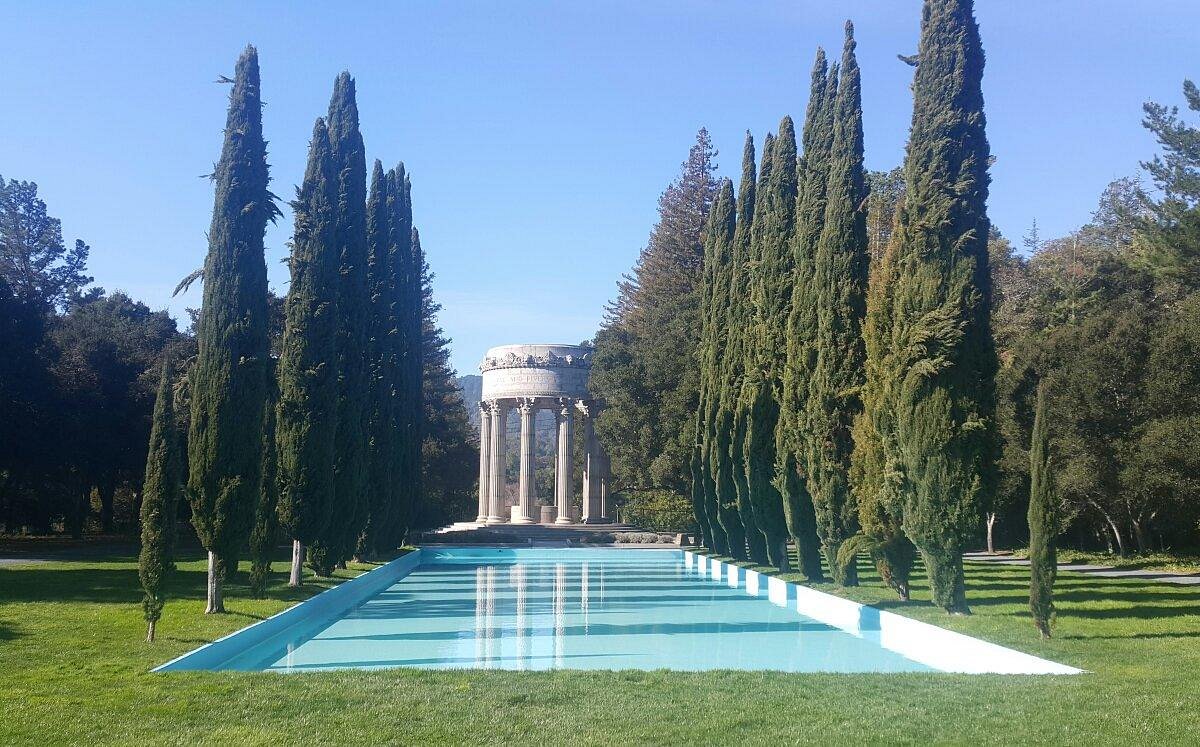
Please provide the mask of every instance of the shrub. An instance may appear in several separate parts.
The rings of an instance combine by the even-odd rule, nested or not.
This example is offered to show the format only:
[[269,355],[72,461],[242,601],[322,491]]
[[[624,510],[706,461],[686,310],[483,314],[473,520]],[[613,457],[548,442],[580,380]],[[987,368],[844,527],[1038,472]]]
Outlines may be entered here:
[[645,490],[626,493],[617,496],[620,505],[619,514],[622,521],[646,530],[663,533],[674,533],[697,534],[698,530],[692,505],[689,498],[667,490]]

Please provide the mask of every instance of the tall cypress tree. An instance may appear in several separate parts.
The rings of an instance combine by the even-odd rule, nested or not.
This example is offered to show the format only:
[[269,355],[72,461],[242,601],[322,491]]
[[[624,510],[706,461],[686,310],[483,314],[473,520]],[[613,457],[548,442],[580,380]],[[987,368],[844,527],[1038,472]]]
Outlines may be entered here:
[[395,401],[393,397],[396,361],[394,353],[395,289],[394,267],[391,258],[391,218],[389,210],[391,179],[377,160],[373,168],[370,193],[367,205],[367,283],[370,308],[367,353],[369,372],[368,404],[364,418],[368,427],[367,504],[366,520],[358,541],[357,554],[364,559],[377,553],[375,540],[389,507],[395,499],[397,487],[393,472],[392,440],[396,437],[393,426]]
[[[336,310],[338,283],[338,255],[334,241],[337,193],[337,172],[332,156],[328,130],[323,119],[316,120],[304,180],[292,204],[295,216],[295,233],[290,258],[291,284],[285,303],[285,326],[278,370],[279,394],[277,421],[278,466],[280,490],[278,511],[280,522],[294,542],[290,585],[297,586],[301,580],[304,547],[321,536],[331,517],[337,419]],[[318,573],[327,572],[324,567],[316,567]]]
[[721,365],[726,353],[727,332],[725,324],[729,300],[729,271],[736,227],[736,206],[731,180],[722,181],[708,220],[701,313],[704,321],[699,359],[701,366],[702,467],[706,490],[712,490],[718,509],[718,517],[727,539],[727,551],[732,558],[740,560],[746,558],[746,530],[739,511],[737,492],[731,479],[717,480],[729,472],[718,469],[721,446],[717,439],[721,386]]
[[891,393],[901,372],[893,365],[890,350],[892,323],[892,293],[897,273],[895,261],[896,250],[894,242],[888,242],[878,262],[871,266],[863,331],[865,358],[865,379],[862,401],[863,408],[854,425],[854,449],[851,460],[850,479],[862,531],[859,535],[844,544],[841,552],[848,557],[838,559],[844,565],[861,550],[869,551],[882,580],[897,592],[902,600],[909,600],[911,571],[917,550],[902,530],[903,492],[905,488],[897,462]]
[[337,190],[333,235],[339,266],[336,309],[337,325],[336,354],[338,392],[336,450],[332,509],[326,530],[316,537],[309,549],[309,559],[320,575],[329,575],[335,566],[351,557],[364,523],[367,509],[366,482],[367,433],[364,415],[368,397],[366,348],[368,307],[367,268],[366,166],[353,78],[345,71],[336,79],[327,119]]
[[742,304],[740,326],[742,331],[743,381],[734,424],[734,442],[741,445],[730,450],[736,467],[741,467],[745,476],[739,487],[750,499],[756,526],[764,538],[769,562],[784,571],[789,566],[786,546],[787,528],[780,496],[764,467],[764,461],[773,451],[776,413],[771,371],[768,361],[763,360],[762,341],[759,332],[760,298],[753,293],[758,282],[764,244],[761,234],[767,214],[764,198],[773,182],[776,137],[770,133],[765,138],[757,184],[754,189],[749,234],[742,234],[742,240],[748,242],[747,259],[742,295],[751,294]]
[[257,51],[249,46],[237,61],[221,156],[214,173],[215,203],[204,270],[204,294],[197,330],[198,353],[189,377],[192,396],[189,440],[189,496],[196,533],[209,555],[207,613],[223,612],[222,583],[226,568],[236,568],[238,553],[245,547],[253,518],[261,475],[262,412],[270,367],[268,325],[267,278],[263,243],[267,222],[280,215],[271,194],[261,118],[262,108]]
[[987,247],[989,224],[986,214],[989,154],[981,87],[984,57],[971,0],[925,0],[914,91],[914,112],[905,165],[906,199],[898,214],[896,230],[898,274],[894,291],[893,365],[901,371],[895,394],[896,452],[905,483],[903,525],[925,560],[934,602],[948,611],[967,613],[961,553],[976,529],[983,497],[994,481],[994,379],[996,360],[989,329],[990,286]]
[[692,481],[690,493],[695,513],[705,535],[707,547],[723,555],[730,551],[727,535],[720,516],[720,507],[711,470],[710,404],[714,397],[711,386],[712,372],[710,365],[713,337],[714,245],[713,212],[710,211],[704,233],[704,246],[698,295],[700,329],[695,356],[698,368],[698,391],[694,435],[690,465]]
[[393,468],[398,487],[394,503],[390,507],[384,534],[384,551],[394,550],[403,539],[413,504],[413,486],[418,483],[419,463],[413,461],[414,445],[419,449],[418,426],[420,399],[414,399],[414,378],[422,375],[418,362],[420,305],[419,272],[416,265],[412,236],[413,223],[410,178],[401,163],[394,171],[392,187],[391,252],[395,282],[396,377],[395,381],[396,403],[394,426],[397,435],[393,442]]
[[1028,514],[1030,533],[1029,557],[1031,569],[1030,592],[1030,607],[1035,624],[1042,638],[1049,638],[1054,615],[1053,592],[1057,569],[1056,539],[1059,529],[1057,496],[1055,490],[1049,439],[1047,416],[1047,388],[1044,380],[1038,389],[1030,449],[1030,496]]
[[268,395],[265,401],[261,450],[262,470],[260,481],[260,494],[250,538],[250,550],[251,566],[249,576],[249,586],[252,595],[257,598],[264,598],[271,573],[271,565],[276,547],[278,530],[278,479],[276,437],[276,409],[278,405],[278,387],[273,366],[268,382]]
[[847,586],[858,584],[854,560],[844,565],[837,558],[842,544],[858,531],[857,509],[849,485],[850,456],[853,450],[852,427],[861,406],[861,392],[865,377],[862,332],[869,260],[864,204],[867,192],[863,162],[863,139],[860,73],[856,58],[852,24],[848,22],[833,116],[833,135],[829,157],[824,219],[813,263],[812,292],[816,312],[815,343],[816,353],[807,400],[807,436],[811,440],[807,486],[812,498],[819,535],[828,565],[837,583]]
[[811,470],[811,442],[807,411],[810,384],[816,356],[816,307],[814,272],[816,248],[824,221],[829,154],[832,144],[832,111],[837,89],[837,72],[828,70],[824,49],[818,48],[811,75],[810,94],[802,136],[803,156],[798,165],[798,184],[795,196],[794,230],[791,238],[792,282],[786,320],[786,345],[781,377],[780,416],[776,439],[775,483],[782,497],[790,532],[795,540],[801,571],[811,580],[823,580],[820,549],[812,499],[807,481]]
[[148,624],[147,641],[154,642],[157,622],[161,617],[165,596],[165,585],[172,566],[172,548],[178,502],[183,491],[184,475],[183,451],[176,423],[170,361],[164,360],[153,413],[141,507],[141,547],[139,555],[139,576],[144,592],[143,605],[144,617]]
[[[407,494],[403,503],[403,514],[396,528],[396,547],[404,541],[419,511],[423,488],[422,450],[425,434],[424,411],[425,351],[424,340],[424,275],[426,260],[417,227],[412,225],[410,233],[411,261],[407,278],[408,301],[406,322],[408,351],[406,357],[409,415],[406,448],[406,463],[410,477],[403,486]],[[406,176],[405,189],[411,225],[412,219],[411,177]]]
[[725,299],[722,321],[725,337],[725,345],[720,364],[720,387],[713,460],[714,478],[720,491],[735,493],[745,537],[749,559],[759,564],[771,563],[764,535],[756,521],[745,472],[744,447],[744,421],[739,407],[744,376],[746,335],[744,330],[747,306],[745,288],[749,275],[750,242],[754,210],[755,182],[755,155],[753,137],[747,131],[743,152],[741,183],[736,205],[735,228],[724,284]]

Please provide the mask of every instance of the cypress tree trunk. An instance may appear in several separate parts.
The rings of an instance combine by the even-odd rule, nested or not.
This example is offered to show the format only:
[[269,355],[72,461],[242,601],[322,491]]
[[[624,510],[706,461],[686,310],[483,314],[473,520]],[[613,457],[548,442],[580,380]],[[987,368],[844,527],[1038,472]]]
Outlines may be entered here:
[[961,553],[975,532],[985,492],[994,486],[994,378],[996,365],[989,320],[990,286],[987,247],[988,146],[981,88],[984,59],[971,0],[925,0],[914,86],[914,114],[905,165],[906,200],[899,212],[896,231],[898,276],[894,291],[893,365],[900,370],[894,403],[897,464],[905,482],[903,526],[926,560],[934,603],[953,613],[967,613]]
[[334,210],[332,239],[339,267],[336,296],[336,328],[337,424],[332,508],[326,528],[314,538],[308,549],[310,561],[319,575],[330,575],[337,564],[352,555],[366,518],[366,483],[367,479],[365,410],[368,398],[367,363],[366,355],[368,294],[367,285],[366,167],[353,79],[344,71],[337,78],[329,107],[328,126],[337,193]]
[[[333,508],[335,437],[337,425],[336,312],[338,257],[333,241],[337,174],[324,121],[320,119],[315,123],[304,181],[293,204],[296,228],[290,257],[291,283],[285,303],[285,326],[279,364],[279,402],[276,422],[280,495],[278,510],[280,523],[297,545],[307,546],[319,538],[328,526]],[[326,552],[312,565],[317,575],[328,576],[332,569]],[[301,572],[293,556],[292,583],[299,584]]]
[[183,486],[183,459],[175,419],[171,364],[164,359],[154,408],[140,512],[141,524],[141,545],[138,570],[144,593],[143,604],[144,617],[148,624],[147,641],[154,642],[156,624],[161,617],[165,597],[165,585],[171,569],[171,538],[174,528],[174,515]]
[[296,588],[302,586],[303,567],[305,552],[304,546],[300,540],[293,540],[293,544],[289,578],[289,587]]
[[857,586],[855,556],[839,557],[841,546],[858,531],[857,509],[849,484],[850,460],[854,445],[851,433],[855,417],[861,410],[861,392],[865,378],[862,333],[869,260],[865,213],[860,209],[867,197],[863,158],[863,142],[860,74],[854,51],[853,26],[848,22],[834,110],[833,136],[828,163],[825,214],[813,265],[811,299],[815,301],[816,318],[815,341],[816,356],[807,402],[811,459],[807,483],[812,497],[818,530],[826,560],[836,582],[844,586]]
[[208,554],[207,577],[207,602],[205,614],[224,613],[223,594],[223,569],[215,552],[210,550]]
[[1038,390],[1030,452],[1030,498],[1028,512],[1030,535],[1029,556],[1031,572],[1030,589],[1030,607],[1035,624],[1043,639],[1050,637],[1054,616],[1053,591],[1057,570],[1056,539],[1059,529],[1057,496],[1055,491],[1048,431],[1047,386],[1043,381]]
[[269,178],[261,119],[262,108],[257,52],[249,46],[237,62],[221,157],[213,175],[216,191],[204,273],[204,296],[197,328],[198,353],[189,376],[192,399],[188,454],[190,466],[188,491],[196,533],[210,555],[207,612],[223,612],[221,568],[228,563],[234,567],[247,542],[256,506],[261,475],[261,418],[270,367],[266,268],[263,246],[266,223],[279,214],[268,188]]

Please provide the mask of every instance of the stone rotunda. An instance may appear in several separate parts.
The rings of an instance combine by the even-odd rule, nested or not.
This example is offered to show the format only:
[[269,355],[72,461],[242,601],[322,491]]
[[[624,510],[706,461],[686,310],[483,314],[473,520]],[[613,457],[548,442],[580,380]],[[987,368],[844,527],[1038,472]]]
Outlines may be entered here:
[[[562,524],[607,522],[608,459],[595,435],[594,420],[604,405],[590,396],[587,387],[591,363],[591,350],[584,346],[544,344],[514,344],[489,348],[480,367],[483,382],[480,406],[480,459],[478,524],[532,524],[541,521]],[[535,490],[535,414],[544,408],[555,412],[557,445],[554,506],[538,511]],[[510,411],[520,412],[520,442],[519,499],[516,505],[506,507],[506,425]],[[582,491],[582,517],[574,513],[573,438],[576,417],[580,419],[586,437]]]

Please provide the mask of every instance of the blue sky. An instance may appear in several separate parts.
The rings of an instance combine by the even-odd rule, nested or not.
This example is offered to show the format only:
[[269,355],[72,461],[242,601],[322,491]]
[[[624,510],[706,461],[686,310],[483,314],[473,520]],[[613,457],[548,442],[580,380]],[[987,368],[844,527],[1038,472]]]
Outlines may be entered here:
[[[334,76],[346,68],[356,77],[368,157],[405,162],[413,176],[416,220],[434,271],[443,327],[454,340],[454,365],[470,374],[489,345],[525,341],[576,342],[591,336],[620,275],[631,266],[655,219],[656,198],[677,171],[699,126],[710,129],[724,174],[736,176],[744,130],[760,138],[785,115],[803,116],[810,63],[817,44],[837,53],[846,17],[856,22],[863,75],[868,167],[884,170],[901,162],[909,123],[911,70],[895,58],[916,48],[920,1],[886,0],[497,2],[279,3],[254,2],[0,3],[0,48],[3,52],[0,175],[35,181],[70,241],[79,236],[92,245],[91,271],[98,283],[176,312],[199,303],[199,291],[170,300],[176,281],[202,263],[212,198],[207,174],[218,154],[228,87],[214,84],[249,41],[259,47],[274,190],[286,201],[301,177],[313,119],[325,112]],[[1156,146],[1140,125],[1142,101],[1179,102],[1182,78],[1199,75],[1200,4],[1194,0],[979,0],[977,11],[989,59],[984,84],[994,165],[990,214],[1001,230],[1016,240],[1036,217],[1046,238],[1085,223],[1106,183],[1135,172]],[[285,292],[290,215],[267,233],[272,287]]]

